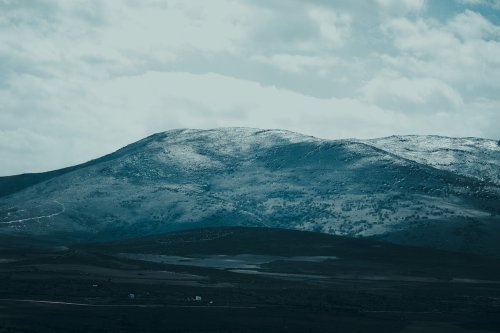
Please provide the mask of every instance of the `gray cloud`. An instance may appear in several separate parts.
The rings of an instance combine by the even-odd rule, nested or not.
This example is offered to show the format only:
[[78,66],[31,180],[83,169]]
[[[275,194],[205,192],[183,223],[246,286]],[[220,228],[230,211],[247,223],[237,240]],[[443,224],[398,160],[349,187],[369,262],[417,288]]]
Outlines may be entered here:
[[500,90],[500,28],[495,3],[484,0],[459,0],[445,3],[420,0],[307,1],[291,0],[256,0],[80,1],[51,0],[22,1],[0,0],[0,156],[2,160],[0,175],[47,170],[81,162],[109,152],[153,132],[183,127],[245,126],[288,129],[327,138],[370,137],[397,134],[437,134],[455,136],[478,136],[498,138],[500,131],[494,124],[499,122]]

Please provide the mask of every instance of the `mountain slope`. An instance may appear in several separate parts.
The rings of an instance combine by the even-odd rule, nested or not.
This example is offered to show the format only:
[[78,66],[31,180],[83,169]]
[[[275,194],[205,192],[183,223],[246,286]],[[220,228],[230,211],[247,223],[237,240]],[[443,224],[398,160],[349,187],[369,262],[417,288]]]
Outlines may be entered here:
[[51,179],[85,167],[94,165],[115,159],[128,153],[132,149],[137,149],[144,140],[142,140],[134,144],[125,147],[115,152],[79,165],[73,166],[51,171],[39,173],[29,173],[4,177],[0,177],[0,198],[22,190],[40,183],[47,181]]
[[363,142],[410,160],[444,170],[490,182],[500,186],[500,143],[496,141],[476,138],[452,138],[437,136],[390,136],[392,137],[361,141]]
[[285,131],[266,131],[242,128],[227,128],[214,130],[176,130],[154,135],[131,145],[115,153],[9,195],[0,198],[0,233],[68,237],[72,240],[121,238],[196,227],[247,225],[309,230],[349,236],[376,236],[400,242],[487,253],[500,253],[496,240],[499,236],[500,190],[497,185],[419,163],[361,142],[345,140],[333,141],[319,139]]

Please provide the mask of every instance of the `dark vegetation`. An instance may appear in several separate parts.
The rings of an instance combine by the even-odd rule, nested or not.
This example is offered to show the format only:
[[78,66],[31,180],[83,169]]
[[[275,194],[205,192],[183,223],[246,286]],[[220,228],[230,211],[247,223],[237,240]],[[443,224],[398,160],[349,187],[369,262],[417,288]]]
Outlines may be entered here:
[[0,197],[6,196],[20,191],[24,189],[49,180],[86,167],[113,160],[121,157],[139,147],[146,141],[153,139],[157,135],[153,135],[143,140],[124,147],[112,153],[90,161],[81,164],[47,172],[37,173],[28,173],[17,175],[2,177],[0,177]]
[[389,242],[500,256],[500,191],[494,183],[462,175],[405,159],[369,145],[354,141],[310,141],[303,137],[296,142],[279,131],[261,131],[229,129],[208,131],[171,131],[154,135],[101,158],[75,167],[40,174],[0,177],[0,234],[21,234],[44,237],[51,240],[60,239],[61,233],[66,232],[65,239],[74,242],[119,239],[194,228],[236,226],[261,226],[314,231],[351,236],[379,235]]
[[[22,242],[2,243],[0,253],[0,332],[273,332],[500,332],[500,260],[489,257],[390,244],[370,239],[357,239],[307,232],[257,228],[215,228],[193,230],[105,243],[82,244],[66,248],[39,243]],[[227,258],[238,255],[293,257],[326,257],[320,261],[274,259],[255,268],[241,271],[193,265],[174,265],[124,258],[124,253],[174,256],[185,258]]]

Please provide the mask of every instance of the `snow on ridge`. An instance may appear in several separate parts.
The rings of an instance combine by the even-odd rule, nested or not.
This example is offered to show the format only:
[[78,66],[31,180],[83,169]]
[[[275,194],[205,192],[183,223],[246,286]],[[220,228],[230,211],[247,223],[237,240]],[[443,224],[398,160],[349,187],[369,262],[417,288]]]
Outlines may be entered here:
[[256,147],[261,148],[267,148],[279,145],[285,144],[305,142],[322,142],[323,140],[293,132],[284,130],[266,130],[251,128],[235,127],[229,128],[221,128],[206,130],[185,129],[169,131],[158,134],[158,139],[151,142],[148,147],[154,148],[165,147],[169,149],[174,146],[187,146],[208,148],[222,155],[231,155],[241,153],[247,153]]
[[[298,143],[313,143],[317,144],[334,143],[342,144],[344,148],[360,156],[367,155],[360,163],[365,164],[377,158],[390,159],[393,163],[404,164],[408,160],[457,173],[500,184],[500,148],[496,141],[476,138],[453,138],[433,135],[427,136],[411,135],[393,136],[382,138],[367,140],[348,139],[334,140],[321,139],[285,130],[275,129],[265,130],[256,128],[238,127],[223,127],[208,130],[196,129],[177,129],[159,133],[150,137],[146,144],[147,149],[153,149],[158,154],[157,159],[163,162],[175,162],[191,170],[224,167],[220,161],[221,157],[249,156],[257,149],[267,149],[284,145]],[[380,149],[393,155],[391,158],[373,153],[372,148]]]
[[293,142],[326,141],[314,137],[286,130],[276,129],[265,129],[241,127],[222,127],[218,128],[205,130],[195,129],[182,129],[163,132],[164,138],[168,142],[175,142],[200,138],[216,140],[231,141],[233,140],[237,142],[240,140],[249,141],[256,141],[263,138],[261,137],[286,140],[293,143]]
[[436,168],[453,172],[459,174],[494,183],[500,186],[500,147],[496,141],[492,140],[476,138],[454,138],[438,136],[394,136],[383,138],[361,141],[380,149],[396,155],[422,164],[426,164]]
[[319,142],[328,141],[284,130],[265,130],[253,128],[237,127],[221,128],[206,130],[194,129],[176,129],[154,134],[131,145],[133,154],[123,158],[133,162],[139,159],[146,160],[151,158],[164,165],[168,164],[180,166],[185,170],[203,170],[224,168],[226,160],[236,158],[247,159],[252,156],[255,151],[289,144],[305,142]]
[[156,155],[156,159],[162,162],[170,162],[174,161],[185,169],[191,170],[204,169],[215,168],[219,168],[223,167],[223,164],[207,155],[201,154],[194,149],[194,147],[187,145],[175,145],[164,149],[162,153]]
[[413,150],[426,151],[434,149],[460,149],[466,151],[474,151],[480,148],[492,151],[500,152],[500,147],[495,140],[486,139],[471,137],[465,137],[457,138],[433,135],[402,135],[400,136],[393,136],[368,140],[363,140],[365,142],[377,144],[390,144],[396,146],[400,144],[408,148],[412,148]]

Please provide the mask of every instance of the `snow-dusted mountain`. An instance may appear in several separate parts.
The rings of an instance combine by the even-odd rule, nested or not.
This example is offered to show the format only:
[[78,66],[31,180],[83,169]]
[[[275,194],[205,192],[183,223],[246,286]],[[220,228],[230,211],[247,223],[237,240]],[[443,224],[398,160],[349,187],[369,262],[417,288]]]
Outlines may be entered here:
[[390,136],[392,137],[362,141],[363,142],[410,160],[444,170],[490,182],[500,185],[500,142],[490,140],[475,138],[453,138],[437,136]]
[[[286,131],[237,128],[226,128],[213,130],[175,130],[153,135],[102,158],[82,165],[45,174],[0,178],[3,195],[0,199],[0,233],[37,235],[55,237],[65,236],[72,240],[104,238],[118,238],[195,227],[238,225],[280,227],[354,236],[376,236],[399,242],[500,254],[500,188],[493,170],[486,178],[480,176],[484,165],[467,157],[464,163],[468,168],[445,168],[420,145],[406,143],[421,141],[434,150],[449,149],[448,142],[453,142],[453,149],[459,150],[457,140],[431,137],[397,137],[363,142],[354,140],[323,140]],[[487,155],[491,171],[499,166],[499,148],[478,139],[477,149],[466,143],[471,156]]]

